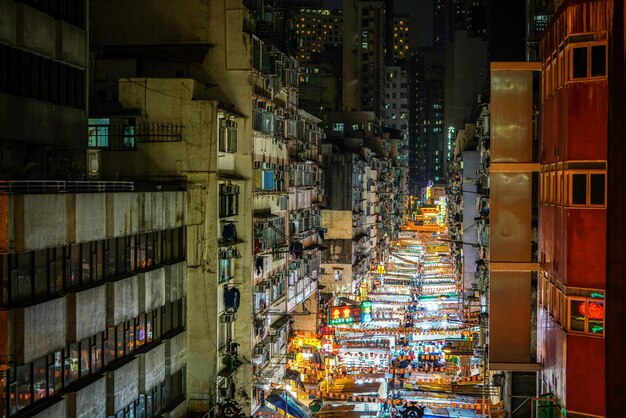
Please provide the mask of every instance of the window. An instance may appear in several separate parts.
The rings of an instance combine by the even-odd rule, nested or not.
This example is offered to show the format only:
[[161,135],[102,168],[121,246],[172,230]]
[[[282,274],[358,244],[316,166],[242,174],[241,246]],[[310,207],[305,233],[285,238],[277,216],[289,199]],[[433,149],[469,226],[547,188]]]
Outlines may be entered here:
[[219,217],[225,217],[234,216],[238,214],[238,206],[239,186],[230,184],[230,182],[225,184],[224,183],[220,184],[219,203]]
[[88,123],[88,147],[109,147],[109,134],[110,118],[89,118]]
[[135,118],[122,118],[122,126],[123,144],[122,144],[124,148],[135,148]]
[[[235,120],[231,118],[220,118],[219,121],[218,144],[219,151],[222,152],[233,153],[237,152],[237,124]],[[261,128],[265,122],[260,120],[264,117],[259,116],[260,119],[258,123]]]
[[596,45],[591,47],[591,76],[594,77],[602,76],[606,75],[606,45]]
[[573,49],[573,53],[572,76],[574,79],[587,78],[587,47],[577,47]]
[[65,290],[78,290],[83,286],[109,279],[115,279],[171,261],[179,261],[185,256],[183,227],[161,231],[71,245],[28,252],[0,255],[7,267],[5,274],[0,271],[0,275],[7,283],[7,298],[1,302],[5,305],[26,301],[30,304],[38,302],[42,298],[57,295]]
[[333,123],[333,131],[336,132],[344,132],[344,123],[340,122],[341,123]]
[[602,299],[570,297],[569,302],[569,331],[586,333],[600,336],[604,334],[604,302]]
[[592,171],[574,171],[569,174],[568,184],[569,182],[569,200],[568,204],[571,206],[580,206],[603,207],[606,203],[606,175],[604,172]]
[[606,48],[606,44],[594,44],[590,45],[572,47],[572,79],[583,79],[591,77],[602,77],[606,76],[607,57]]

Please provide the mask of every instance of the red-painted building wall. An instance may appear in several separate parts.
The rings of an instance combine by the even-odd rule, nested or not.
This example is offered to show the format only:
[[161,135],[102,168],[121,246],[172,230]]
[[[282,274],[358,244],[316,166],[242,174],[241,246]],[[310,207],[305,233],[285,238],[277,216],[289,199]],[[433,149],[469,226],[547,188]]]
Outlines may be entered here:
[[538,310],[538,361],[542,364],[541,393],[551,392],[570,413],[605,415],[604,299],[606,284],[606,185],[602,188],[600,178],[606,184],[606,171],[609,110],[608,103],[607,61],[610,0],[569,0],[560,6],[541,42],[542,68],[542,130],[540,150],[541,171],[540,175],[541,195],[539,210],[539,254],[541,265]]

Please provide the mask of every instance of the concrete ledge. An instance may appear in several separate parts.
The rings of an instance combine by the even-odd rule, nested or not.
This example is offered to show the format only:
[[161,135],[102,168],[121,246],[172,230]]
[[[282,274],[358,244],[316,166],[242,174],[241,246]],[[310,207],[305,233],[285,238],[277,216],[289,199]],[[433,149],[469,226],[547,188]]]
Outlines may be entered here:
[[518,71],[522,70],[533,71],[541,71],[541,62],[492,62],[490,67],[491,71]]
[[539,271],[540,267],[540,264],[536,262],[490,262],[489,265],[490,271]]
[[536,363],[525,363],[489,362],[489,370],[506,371],[526,371],[535,372],[540,371],[540,364]]
[[505,163],[491,162],[490,167],[491,172],[540,172],[540,163],[528,163],[524,162],[516,163]]

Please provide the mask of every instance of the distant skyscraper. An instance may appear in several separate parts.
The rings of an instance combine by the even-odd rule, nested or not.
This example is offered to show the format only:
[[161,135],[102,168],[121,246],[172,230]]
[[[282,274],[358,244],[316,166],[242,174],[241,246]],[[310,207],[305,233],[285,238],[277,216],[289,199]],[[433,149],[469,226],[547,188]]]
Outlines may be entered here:
[[542,35],[546,29],[549,21],[554,11],[554,0],[526,0],[526,61],[537,61],[540,59],[539,54],[539,42]]
[[295,13],[295,20],[296,34],[298,38],[298,55],[297,57],[301,64],[305,64],[315,60],[316,55],[320,55],[328,48],[341,46],[343,39],[343,17],[340,10],[326,9],[318,9],[302,8]]
[[358,1],[344,0],[343,8],[344,18],[343,71],[343,105],[345,109],[350,110],[356,109],[374,111],[379,117],[382,109],[383,85],[384,32],[385,22],[385,2],[380,0],[372,0]]
[[444,140],[446,133],[444,129],[444,102],[445,56],[443,52],[430,49],[422,49],[419,54],[417,66],[419,74],[418,101],[419,112],[417,119],[418,123],[415,127],[417,150],[413,152],[414,159],[416,165],[411,165],[412,170],[418,171],[411,174],[412,181],[421,186],[425,185],[429,180],[438,181],[443,180],[445,176],[446,145]]
[[392,51],[394,64],[398,64],[404,61],[408,58],[410,46],[410,18],[407,16],[400,15],[393,17],[392,36]]

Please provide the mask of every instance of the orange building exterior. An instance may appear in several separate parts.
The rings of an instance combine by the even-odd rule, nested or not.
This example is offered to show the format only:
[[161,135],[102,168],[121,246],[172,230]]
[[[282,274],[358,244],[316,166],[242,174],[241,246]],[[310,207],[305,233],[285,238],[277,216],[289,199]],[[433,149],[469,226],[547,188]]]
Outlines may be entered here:
[[607,298],[607,166],[610,122],[609,113],[609,42],[612,32],[612,14],[614,2],[610,0],[569,0],[561,4],[541,42],[542,72],[542,130],[540,151],[539,258],[541,269],[538,277],[537,358],[542,367],[539,380],[540,394],[553,394],[561,408],[567,410],[567,417],[607,416],[605,339],[606,335],[605,312]]

